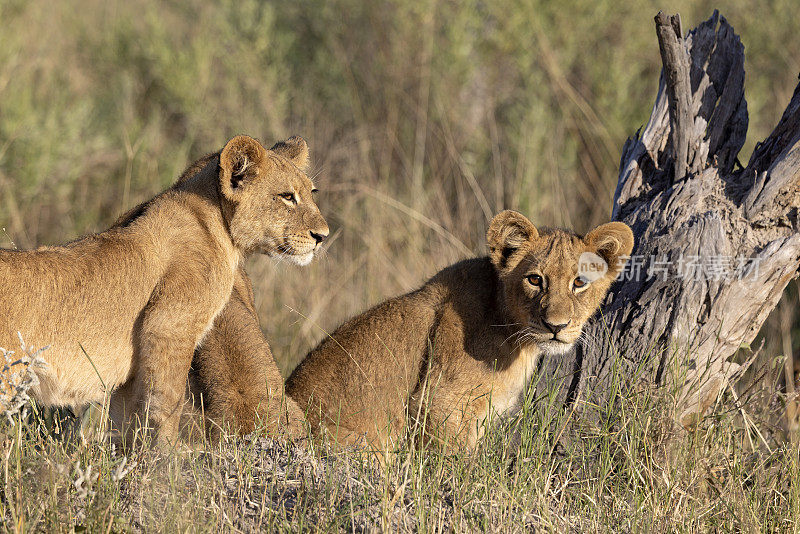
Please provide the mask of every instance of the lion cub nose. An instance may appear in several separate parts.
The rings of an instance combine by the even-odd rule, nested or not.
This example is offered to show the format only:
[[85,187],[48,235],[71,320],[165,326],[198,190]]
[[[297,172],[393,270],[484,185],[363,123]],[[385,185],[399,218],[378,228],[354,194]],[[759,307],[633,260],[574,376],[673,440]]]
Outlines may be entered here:
[[568,326],[569,322],[559,324],[555,324],[545,321],[543,321],[544,324],[554,335],[557,334],[567,326]]
[[328,235],[328,231],[322,232],[318,232],[310,231],[311,236],[316,242],[318,244],[322,243]]

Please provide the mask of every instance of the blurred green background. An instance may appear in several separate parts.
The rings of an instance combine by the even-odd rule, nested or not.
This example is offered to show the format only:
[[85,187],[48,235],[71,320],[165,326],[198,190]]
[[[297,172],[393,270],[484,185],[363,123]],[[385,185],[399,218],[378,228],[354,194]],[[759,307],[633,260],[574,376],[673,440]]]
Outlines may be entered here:
[[[255,257],[249,263],[262,324],[283,370],[290,369],[313,344],[345,318],[386,297],[414,288],[442,267],[466,255],[484,252],[483,237],[488,218],[502,208],[519,208],[537,224],[569,226],[581,232],[608,219],[622,144],[648,119],[657,88],[660,60],[652,18],[659,9],[681,13],[687,31],[719,8],[741,36],[746,50],[746,90],[751,126],[741,160],[770,132],[789,100],[800,70],[797,0],[632,2],[603,0],[417,1],[368,2],[345,0],[283,2],[247,0],[225,1],[86,0],[81,2],[0,0],[0,246],[25,248],[64,241],[109,226],[119,213],[165,188],[195,158],[220,148],[234,133],[249,133],[269,144],[297,133],[309,140],[321,207],[333,230],[328,253],[304,270]],[[771,356],[781,354],[796,318],[797,288],[795,284],[764,330]]]

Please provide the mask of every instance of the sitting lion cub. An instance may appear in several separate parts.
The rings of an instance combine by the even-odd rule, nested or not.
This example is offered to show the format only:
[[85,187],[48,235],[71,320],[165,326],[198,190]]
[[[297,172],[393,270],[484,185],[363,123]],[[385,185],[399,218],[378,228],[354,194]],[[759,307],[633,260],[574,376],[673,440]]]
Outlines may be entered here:
[[[287,381],[287,392],[303,408],[312,427],[325,426],[339,443],[357,443],[363,440],[386,452],[414,426],[429,438],[436,438],[471,447],[481,435],[489,415],[504,414],[515,407],[540,356],[556,356],[568,350],[579,339],[583,325],[597,309],[621,268],[622,258],[630,254],[634,237],[629,227],[619,222],[604,224],[583,237],[560,229],[536,229],[528,219],[514,211],[503,211],[492,220],[487,235],[490,257],[465,260],[441,271],[418,290],[387,301],[346,322],[307,356]],[[597,269],[586,274],[578,268],[588,258]]]
[[298,263],[307,263],[329,230],[314,202],[298,203],[298,195],[310,195],[307,176],[296,167],[307,158],[307,146],[301,138],[290,138],[281,154],[264,148],[259,142],[245,135],[232,138],[215,158],[191,178],[177,184],[145,204],[130,222],[58,247],[44,247],[31,251],[0,251],[0,347],[12,347],[19,331],[28,345],[51,347],[41,354],[46,363],[37,370],[39,385],[33,389],[33,396],[45,405],[77,405],[100,400],[125,383],[115,394],[125,415],[138,415],[145,428],[155,428],[159,442],[172,441],[176,438],[190,365],[195,349],[231,296],[238,267],[246,256],[255,252],[295,258]]
[[[229,301],[217,315],[212,326],[196,348],[189,374],[189,398],[181,420],[181,436],[190,440],[200,437],[198,431],[205,430],[209,439],[218,440],[224,429],[245,435],[260,427],[271,435],[282,435],[295,438],[305,436],[305,420],[302,412],[293,400],[285,395],[284,384],[268,343],[261,330],[255,306],[252,284],[244,268],[239,266]],[[309,230],[302,214],[306,213],[305,204],[316,206],[313,194],[316,190],[310,179],[305,179],[289,184],[276,175],[278,189],[296,186],[297,204],[289,220],[283,220],[287,213],[283,204],[274,204],[267,214],[288,228],[286,233],[303,233]],[[307,146],[301,138],[296,137],[272,146],[269,150],[289,159],[303,174],[307,171],[309,163]],[[174,185],[180,185],[191,179],[220,155],[216,152],[206,155],[189,165]],[[114,226],[127,226],[144,213],[150,202],[145,202],[119,217]],[[120,405],[126,398],[127,385],[123,385],[112,394],[111,407],[117,418],[124,419],[124,411]],[[287,260],[304,263],[306,258],[291,254]]]

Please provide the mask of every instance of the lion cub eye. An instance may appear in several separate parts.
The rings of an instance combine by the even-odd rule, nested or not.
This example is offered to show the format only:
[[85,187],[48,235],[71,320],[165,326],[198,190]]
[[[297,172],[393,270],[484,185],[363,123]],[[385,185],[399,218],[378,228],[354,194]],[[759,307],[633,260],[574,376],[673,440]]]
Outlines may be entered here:
[[584,288],[588,285],[588,281],[584,279],[579,277],[580,278],[576,278],[573,282],[573,288],[576,289],[580,289]]
[[527,279],[528,283],[535,287],[541,287],[542,285],[543,280],[541,276],[536,274],[532,274],[527,276],[526,277],[526,281]]
[[288,192],[287,193],[283,193],[278,195],[279,196],[283,199],[293,203],[296,204],[297,202],[296,198],[294,194],[295,193]]

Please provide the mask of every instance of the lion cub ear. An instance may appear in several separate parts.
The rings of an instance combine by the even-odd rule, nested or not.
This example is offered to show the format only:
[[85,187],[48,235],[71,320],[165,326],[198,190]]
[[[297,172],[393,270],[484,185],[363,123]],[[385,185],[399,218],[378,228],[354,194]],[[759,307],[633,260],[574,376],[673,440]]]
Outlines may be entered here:
[[235,200],[240,195],[242,187],[258,175],[260,166],[266,160],[266,151],[259,141],[245,135],[240,135],[230,139],[220,153],[220,186],[222,194],[230,200]]
[[499,271],[511,269],[517,264],[519,260],[513,261],[514,253],[530,242],[536,240],[539,236],[538,230],[525,216],[515,211],[507,210],[495,216],[490,223],[487,233],[487,240],[491,261]]
[[599,226],[587,234],[584,239],[585,243],[596,251],[606,262],[608,266],[608,275],[615,278],[623,268],[627,257],[631,254],[634,244],[634,237],[631,228],[622,222],[611,222]]
[[285,141],[279,142],[272,146],[270,150],[292,161],[297,168],[303,172],[307,172],[309,165],[309,149],[306,141],[301,136],[293,136]]

